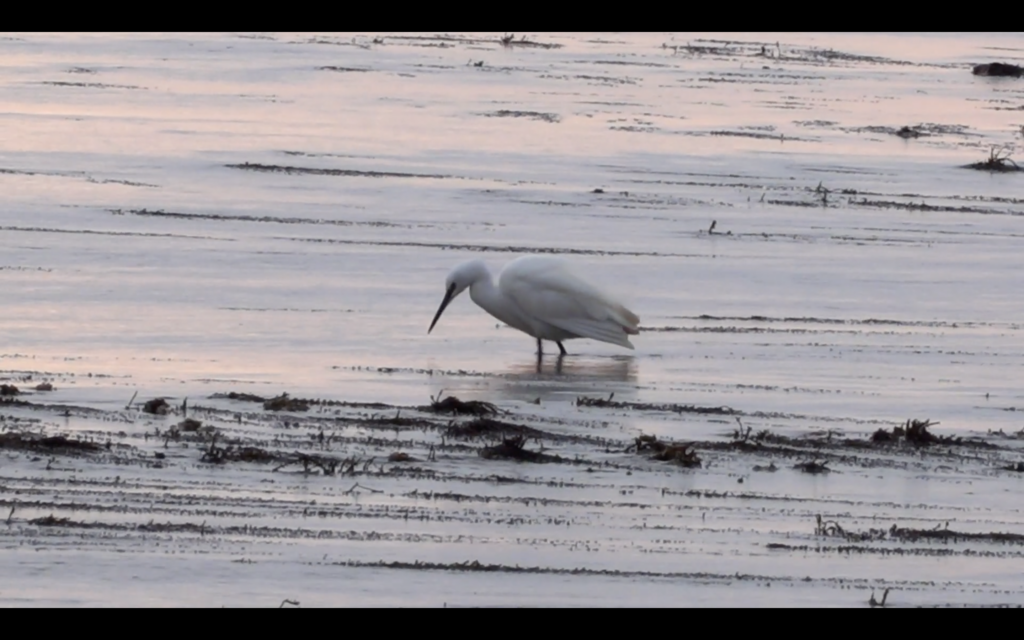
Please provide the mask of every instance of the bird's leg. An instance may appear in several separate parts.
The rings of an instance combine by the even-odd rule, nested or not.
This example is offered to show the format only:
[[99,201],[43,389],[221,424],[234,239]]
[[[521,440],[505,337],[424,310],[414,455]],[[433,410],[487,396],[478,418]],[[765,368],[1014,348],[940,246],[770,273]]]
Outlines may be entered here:
[[556,374],[562,374],[562,367],[564,359],[564,355],[559,355],[556,362],[555,371]]
[[560,355],[563,356],[568,355],[566,350],[560,341],[555,341],[558,346],[560,350]]
[[537,355],[540,359],[543,355],[542,342],[540,338],[538,338],[537,341]]

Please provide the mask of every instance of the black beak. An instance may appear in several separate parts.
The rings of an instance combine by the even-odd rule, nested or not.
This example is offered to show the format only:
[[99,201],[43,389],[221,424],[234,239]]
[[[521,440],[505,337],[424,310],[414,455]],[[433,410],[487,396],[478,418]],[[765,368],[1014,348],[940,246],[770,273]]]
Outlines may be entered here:
[[448,288],[442,302],[435,315],[428,331],[428,335],[432,330],[445,309],[454,298],[455,286],[453,282]]

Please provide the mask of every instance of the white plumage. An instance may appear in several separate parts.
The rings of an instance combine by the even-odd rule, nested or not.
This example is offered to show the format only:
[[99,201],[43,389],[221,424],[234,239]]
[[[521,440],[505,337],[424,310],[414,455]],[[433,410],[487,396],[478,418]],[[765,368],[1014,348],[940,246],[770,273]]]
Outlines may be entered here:
[[468,287],[473,301],[497,319],[536,338],[538,342],[538,354],[542,353],[541,340],[556,341],[563,356],[566,352],[561,342],[572,338],[589,338],[633,349],[627,335],[638,333],[639,317],[572,271],[563,259],[532,255],[516,258],[501,271],[497,287],[489,270],[481,260],[474,260],[457,266],[447,278],[445,296],[430,326],[430,333],[449,303]]

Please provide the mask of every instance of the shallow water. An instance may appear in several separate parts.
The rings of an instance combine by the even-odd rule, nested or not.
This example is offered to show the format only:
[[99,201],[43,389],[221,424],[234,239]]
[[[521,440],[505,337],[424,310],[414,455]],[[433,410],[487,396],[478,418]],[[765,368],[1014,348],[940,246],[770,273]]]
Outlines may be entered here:
[[[45,379],[57,389],[19,398],[35,404],[2,407],[4,433],[26,429],[121,443],[103,455],[61,457],[10,449],[0,456],[0,509],[16,508],[0,532],[0,604],[274,605],[288,598],[309,605],[858,605],[890,586],[889,605],[1024,604],[1024,584],[1002,559],[1021,554],[1020,543],[915,541],[913,554],[891,540],[871,541],[866,552],[814,532],[818,513],[852,531],[898,526],[1023,534],[1019,474],[997,469],[1018,460],[1021,430],[1024,299],[1019,294],[1024,175],[964,169],[998,149],[1024,147],[1024,79],[973,77],[971,65],[994,60],[1022,64],[1020,34],[540,35],[503,47],[497,35],[33,34],[0,38],[1,121],[9,135],[0,149],[0,285],[8,294],[0,311],[0,376],[26,392]],[[478,256],[495,268],[525,252],[563,254],[605,287],[620,294],[643,321],[635,352],[587,340],[566,342],[571,357],[537,364],[532,339],[495,322],[463,295],[426,335],[450,268]],[[384,409],[329,406],[287,416],[210,395],[232,391],[394,405],[410,416],[437,393],[494,402],[510,421],[565,435],[591,434],[608,442],[537,441],[584,465],[486,460],[441,438],[438,425],[377,437]],[[158,438],[183,417],[141,414],[141,402],[161,396],[188,403],[229,438],[276,450],[304,446],[321,430],[339,434],[332,454],[378,458],[371,468],[333,477],[255,463],[205,464],[198,459],[207,442]],[[997,448],[938,454],[823,451],[834,473],[808,476],[790,467],[811,454],[717,449],[739,425],[801,439],[819,432],[863,440],[877,429],[927,417],[937,435],[981,438]],[[683,469],[622,451],[641,433],[698,444],[703,468]],[[730,408],[729,414],[575,405],[576,398],[613,394],[615,401]],[[379,461],[403,446],[421,461],[410,474]],[[149,521],[211,527],[145,531]],[[331,506],[310,522],[310,501]],[[750,470],[779,458],[775,474]],[[474,497],[422,498],[424,491]],[[64,524],[32,523],[51,514]]]

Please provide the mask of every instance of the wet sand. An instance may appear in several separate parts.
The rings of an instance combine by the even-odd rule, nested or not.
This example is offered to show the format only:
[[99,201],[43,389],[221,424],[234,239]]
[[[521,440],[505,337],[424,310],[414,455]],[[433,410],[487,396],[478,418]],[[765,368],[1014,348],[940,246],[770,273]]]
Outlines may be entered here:
[[[1024,459],[1022,298],[1017,287],[1024,198],[1014,154],[1023,146],[1024,79],[972,75],[974,65],[995,60],[1020,64],[1024,52],[1013,35],[522,35],[369,35],[208,34],[176,37],[30,34],[3,37],[6,124],[15,133],[0,153],[0,285],[7,293],[0,315],[0,554],[0,605],[395,606],[872,606],[941,606],[1020,606],[1024,584],[1012,560],[1024,551],[1024,523],[1019,504]],[[567,341],[568,357],[535,359],[533,339],[503,326],[461,297],[427,336],[449,269],[477,256],[496,268],[522,253],[562,254],[621,297],[642,317],[636,352],[589,341]]]

